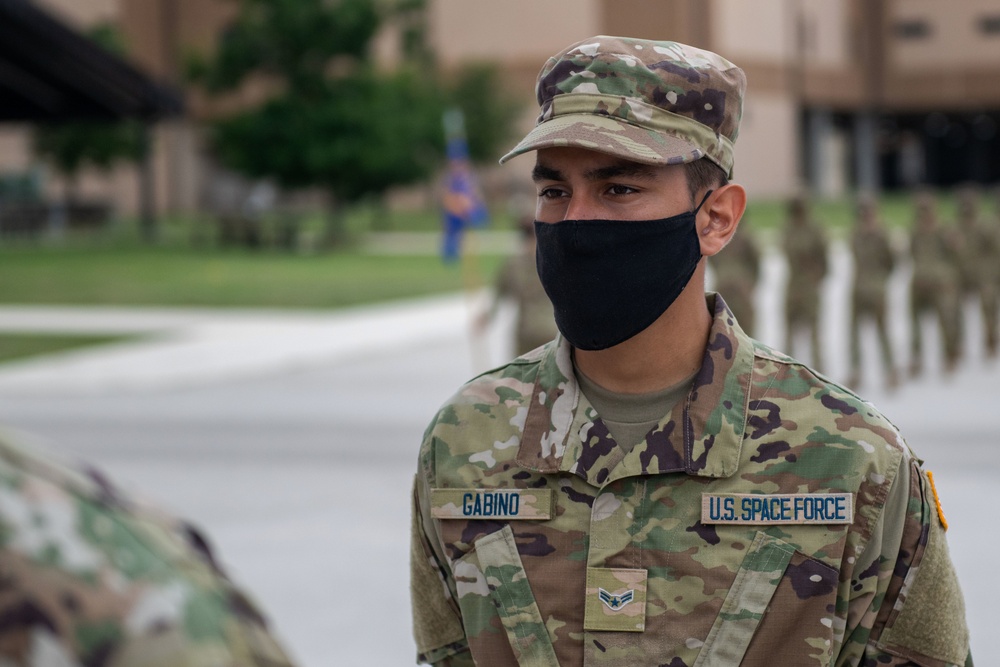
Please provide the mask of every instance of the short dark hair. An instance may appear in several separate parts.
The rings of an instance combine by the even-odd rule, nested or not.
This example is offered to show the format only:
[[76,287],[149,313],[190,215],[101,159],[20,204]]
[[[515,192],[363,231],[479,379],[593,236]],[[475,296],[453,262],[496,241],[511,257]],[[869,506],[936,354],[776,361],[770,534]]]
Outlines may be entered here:
[[719,188],[729,183],[728,177],[725,171],[711,160],[705,157],[684,164],[692,206],[698,205],[696,199],[701,190],[707,188]]

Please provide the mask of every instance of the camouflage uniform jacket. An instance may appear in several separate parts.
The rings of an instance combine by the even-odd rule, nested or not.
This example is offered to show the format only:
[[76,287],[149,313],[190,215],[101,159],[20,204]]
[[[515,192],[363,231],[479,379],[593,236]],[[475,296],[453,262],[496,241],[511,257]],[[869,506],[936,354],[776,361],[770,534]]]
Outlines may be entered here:
[[910,251],[913,263],[913,284],[930,290],[958,289],[960,283],[959,266],[961,262],[959,251],[959,242],[953,230],[940,228],[930,231],[914,230],[911,236]]
[[249,600],[220,571],[204,539],[192,527],[146,506],[140,507],[122,495],[98,471],[66,465],[25,445],[14,444],[0,433],[0,611],[0,666],[34,667],[288,667],[292,664],[268,630],[264,619]]
[[956,234],[959,244],[959,264],[962,289],[966,292],[976,292],[986,285],[994,286],[1000,273],[1000,239],[997,232],[989,223],[977,221],[967,221],[957,227]]
[[896,263],[887,233],[880,229],[873,230],[855,229],[851,238],[851,248],[854,260],[854,293],[855,305],[863,304],[870,307],[876,303],[880,303],[884,297],[888,281]]
[[810,221],[808,223],[798,226],[790,224],[786,226],[783,247],[790,269],[790,274],[795,278],[788,283],[789,290],[797,290],[804,293],[815,293],[827,272],[827,241],[824,233],[817,223]]
[[539,279],[533,253],[520,252],[506,260],[499,274],[496,288],[497,298],[509,298],[515,301],[517,306],[517,317],[515,329],[516,347],[520,355],[553,339],[558,333],[554,318],[553,307]]
[[[869,404],[798,363],[750,339],[739,328],[720,297],[710,296],[715,316],[703,363],[689,394],[633,450],[621,451],[575,382],[569,345],[561,339],[469,382],[442,408],[425,434],[416,478],[412,583],[418,660],[443,665],[470,665],[468,650],[479,665],[668,665],[672,667],[754,665],[929,665],[964,664],[968,650],[963,605],[927,480],[894,427]],[[753,525],[739,520],[741,506],[756,520],[785,493],[813,499],[826,492],[850,497],[853,507],[843,523]],[[736,512],[710,499],[737,498]]]

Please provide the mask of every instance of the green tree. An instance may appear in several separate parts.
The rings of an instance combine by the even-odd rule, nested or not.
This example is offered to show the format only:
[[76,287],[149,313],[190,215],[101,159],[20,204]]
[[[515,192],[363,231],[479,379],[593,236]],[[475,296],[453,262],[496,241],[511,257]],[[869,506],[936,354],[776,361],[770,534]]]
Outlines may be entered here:
[[[33,136],[34,153],[49,162],[66,180],[66,200],[71,203],[76,197],[78,176],[84,167],[91,166],[107,171],[118,161],[138,161],[143,155],[143,128],[136,121],[110,122],[73,122],[40,124],[36,127]],[[112,25],[101,25],[91,31],[88,36],[109,51],[118,55],[123,54],[125,50],[120,35]]]
[[509,148],[508,144],[513,134],[514,125],[522,109],[522,105],[505,90],[500,71],[495,64],[482,62],[466,65],[459,70],[449,88],[449,98],[452,105],[461,109],[464,116],[470,159],[477,164],[495,164],[499,156]]
[[[369,46],[388,10],[372,0],[242,0],[239,16],[225,34],[212,61],[195,66],[193,73],[213,92],[233,90],[254,74],[276,83],[276,92],[262,105],[217,121],[213,126],[213,145],[224,165],[252,177],[271,177],[287,188],[322,186],[331,194],[335,207],[381,196],[389,188],[426,179],[440,159],[442,143],[440,117],[443,100],[432,72],[422,68],[405,66],[392,73],[380,72],[370,60]],[[327,240],[335,242],[341,235],[338,213],[333,211]]]

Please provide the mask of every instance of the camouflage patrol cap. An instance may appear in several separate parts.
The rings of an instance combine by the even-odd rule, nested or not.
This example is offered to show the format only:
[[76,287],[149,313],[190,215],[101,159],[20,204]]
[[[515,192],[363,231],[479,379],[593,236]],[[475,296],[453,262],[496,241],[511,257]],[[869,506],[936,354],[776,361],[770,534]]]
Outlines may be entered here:
[[730,175],[733,167],[733,145],[738,133],[746,82],[743,71],[717,54],[679,43],[606,36],[599,36],[575,44],[549,59],[539,74],[535,92],[541,109],[534,129],[511,151],[501,158],[501,163],[528,151],[557,146],[577,146],[648,164],[681,164],[706,156]]

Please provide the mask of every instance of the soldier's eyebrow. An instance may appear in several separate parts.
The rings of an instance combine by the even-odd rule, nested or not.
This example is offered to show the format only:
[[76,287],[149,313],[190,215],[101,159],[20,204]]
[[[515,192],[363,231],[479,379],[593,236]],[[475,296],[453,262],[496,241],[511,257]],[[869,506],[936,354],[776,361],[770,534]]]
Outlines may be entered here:
[[624,161],[620,163],[608,166],[596,168],[585,173],[585,177],[589,180],[594,181],[600,181],[625,176],[647,180],[653,180],[656,175],[656,169],[652,166],[629,161]]
[[[656,167],[629,161],[622,162],[606,166],[598,167],[588,171],[583,176],[589,181],[600,181],[625,176],[647,180],[653,180],[656,176]],[[546,180],[551,181],[560,181],[565,180],[565,176],[558,170],[536,162],[532,172],[532,181],[537,182]]]
[[536,182],[548,180],[549,181],[559,181],[564,180],[563,174],[558,170],[536,163],[532,171],[532,180]]

